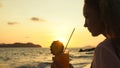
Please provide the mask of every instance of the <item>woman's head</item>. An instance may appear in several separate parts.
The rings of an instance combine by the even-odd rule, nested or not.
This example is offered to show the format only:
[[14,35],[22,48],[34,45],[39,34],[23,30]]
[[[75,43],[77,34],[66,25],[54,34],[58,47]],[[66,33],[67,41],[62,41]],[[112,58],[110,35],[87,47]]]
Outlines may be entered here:
[[84,5],[84,11],[85,21],[85,25],[83,26],[88,27],[88,29],[92,34],[94,36],[99,36],[97,35],[102,34],[106,36],[111,36],[111,37],[115,36],[119,36],[120,34],[120,30],[119,32],[120,28],[120,22],[119,24],[120,19],[119,21],[120,15],[120,4],[119,0],[84,0],[85,4]]
[[100,0],[85,0],[84,11],[85,22],[84,26],[88,28],[88,29],[92,34],[93,36],[97,36],[102,33],[104,32],[104,25],[101,20],[100,16],[99,12],[100,14],[99,9],[98,1]]
[[53,55],[57,55],[58,54],[63,53],[64,47],[63,43],[59,41],[53,41],[53,42],[50,47],[51,52]]

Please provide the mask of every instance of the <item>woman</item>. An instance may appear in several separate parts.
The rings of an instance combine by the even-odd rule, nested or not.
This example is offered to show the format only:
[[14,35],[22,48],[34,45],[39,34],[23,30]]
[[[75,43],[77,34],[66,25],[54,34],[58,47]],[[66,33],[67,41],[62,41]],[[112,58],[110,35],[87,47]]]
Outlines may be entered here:
[[97,36],[101,34],[105,36],[107,38],[97,46],[95,50],[94,57],[93,61],[91,65],[91,68],[120,68],[120,59],[119,61],[120,57],[120,0],[84,0],[84,12],[85,22],[84,27],[87,27],[90,32],[91,32],[92,36]]

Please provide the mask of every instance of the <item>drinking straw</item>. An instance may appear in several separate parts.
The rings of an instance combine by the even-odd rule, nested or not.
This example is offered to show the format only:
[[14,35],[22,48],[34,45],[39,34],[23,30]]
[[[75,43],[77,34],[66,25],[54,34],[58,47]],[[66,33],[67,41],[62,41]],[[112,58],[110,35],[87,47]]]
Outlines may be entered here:
[[70,36],[68,41],[64,50],[66,50],[70,40],[75,30],[75,28],[74,28]]

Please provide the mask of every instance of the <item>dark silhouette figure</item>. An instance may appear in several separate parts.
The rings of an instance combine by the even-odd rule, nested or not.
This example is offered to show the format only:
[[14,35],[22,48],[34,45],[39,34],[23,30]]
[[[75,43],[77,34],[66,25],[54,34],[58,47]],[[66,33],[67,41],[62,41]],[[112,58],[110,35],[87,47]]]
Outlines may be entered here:
[[106,39],[99,44],[97,46],[95,49],[93,63],[92,61],[91,68],[120,68],[120,0],[84,0],[84,8],[83,13],[84,11],[85,22],[84,26],[88,28],[88,29],[94,37],[99,35],[102,34]]

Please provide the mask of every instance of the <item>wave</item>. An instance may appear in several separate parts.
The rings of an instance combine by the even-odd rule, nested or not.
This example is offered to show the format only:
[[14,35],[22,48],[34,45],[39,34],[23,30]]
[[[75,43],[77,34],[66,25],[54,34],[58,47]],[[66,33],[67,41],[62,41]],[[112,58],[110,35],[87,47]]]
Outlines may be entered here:
[[70,58],[76,58],[74,59],[83,58],[85,59],[86,58],[90,59],[94,57],[92,56],[78,56],[70,55]]
[[91,63],[76,63],[75,65],[74,63],[74,68],[83,68],[87,66],[89,68],[88,65]]
[[[42,49],[36,48],[3,48],[5,49],[1,48],[0,49],[0,54],[1,52],[0,57],[0,65],[1,65],[4,66],[5,66],[6,63],[9,67],[7,68],[50,68],[51,62],[52,62],[52,58],[51,58],[52,56],[49,50],[50,49],[40,48]],[[70,62],[74,67],[75,68],[82,68],[89,64],[90,63],[93,57],[93,54],[89,52],[87,52],[91,54],[86,54],[86,52],[78,52],[79,49],[71,49],[70,52]],[[7,67],[3,67],[2,68],[6,68]],[[2,67],[0,66],[0,68]]]
[[16,68],[50,68],[51,63],[49,62],[42,62],[40,63],[36,63],[26,64],[15,67]]
[[0,56],[0,60],[5,61],[9,61],[11,59],[8,57],[4,57]]
[[[41,63],[36,64],[38,65],[34,64],[29,65],[31,64],[27,64],[16,67],[14,68],[50,68],[51,63],[49,62],[43,62]],[[90,63],[77,63],[76,65],[75,63],[73,67],[76,68],[83,68],[87,66],[87,68]]]

